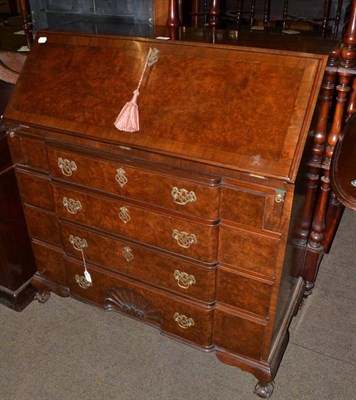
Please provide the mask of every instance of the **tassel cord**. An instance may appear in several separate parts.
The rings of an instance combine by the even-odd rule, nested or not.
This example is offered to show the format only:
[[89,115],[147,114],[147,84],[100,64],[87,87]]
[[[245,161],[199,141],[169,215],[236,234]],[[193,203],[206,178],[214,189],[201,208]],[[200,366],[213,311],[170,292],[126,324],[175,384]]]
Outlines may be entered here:
[[141,86],[144,76],[145,72],[147,68],[148,62],[150,58],[152,52],[152,48],[149,48],[149,52],[146,58],[145,64],[139,81],[138,85],[136,89],[136,90],[138,93]]
[[137,98],[139,95],[139,90],[143,81],[145,73],[149,64],[152,52],[154,51],[150,48],[147,56],[145,62],[139,82],[136,89],[133,93],[132,100],[125,104],[114,124],[116,128],[122,131],[131,132],[136,132],[140,130],[139,121],[139,115],[137,103]]

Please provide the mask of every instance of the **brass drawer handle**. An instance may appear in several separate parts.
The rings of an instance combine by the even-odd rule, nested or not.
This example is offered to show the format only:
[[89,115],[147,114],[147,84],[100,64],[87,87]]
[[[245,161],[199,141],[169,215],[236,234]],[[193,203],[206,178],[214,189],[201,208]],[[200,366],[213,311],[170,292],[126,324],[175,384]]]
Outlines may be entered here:
[[69,213],[73,214],[77,214],[82,208],[81,202],[73,199],[68,199],[67,197],[63,197],[63,204]]
[[77,273],[75,276],[75,279],[79,286],[83,289],[87,289],[92,286],[93,286],[92,282],[87,280],[85,277],[86,276],[79,276]]
[[61,170],[63,175],[68,176],[72,176],[73,172],[74,172],[77,170],[77,166],[75,162],[67,159],[62,159],[60,156],[58,159],[58,166]]
[[120,207],[120,211],[119,216],[122,221],[126,224],[127,223],[131,220],[128,209],[125,207]]
[[189,191],[183,188],[181,189],[176,188],[178,187],[173,187],[171,194],[175,203],[181,205],[185,205],[189,203],[192,203],[197,201],[197,197],[193,191],[187,192]]
[[115,179],[119,184],[121,188],[126,185],[127,181],[128,183],[128,178],[126,177],[126,173],[124,169],[120,168],[116,170],[117,174],[116,173]]
[[174,275],[175,280],[176,280],[179,287],[184,289],[188,289],[191,285],[196,284],[196,280],[194,276],[192,275],[188,275],[188,274],[184,272],[180,272],[179,270],[175,270]]
[[187,233],[188,232],[179,232],[178,230],[174,229],[172,233],[172,237],[177,241],[178,245],[184,248],[190,248],[192,244],[197,244],[197,240],[196,235]]
[[132,253],[132,249],[128,246],[127,246],[123,248],[122,253],[123,256],[126,260],[128,262],[132,261],[134,257]]
[[92,286],[93,286],[92,279],[91,275],[87,268],[86,261],[84,253],[84,249],[88,247],[88,244],[86,240],[81,238],[77,236],[70,235],[69,238],[70,243],[73,245],[74,249],[81,252],[83,263],[84,268],[84,272],[82,276],[81,276],[77,274],[75,275],[75,279],[79,286],[83,289],[87,289]]
[[75,250],[80,251],[84,251],[82,250],[88,247],[88,244],[86,240],[81,238],[77,236],[70,235],[69,238],[70,243],[71,243]]
[[182,328],[183,329],[187,329],[195,325],[194,321],[193,319],[186,316],[177,312],[174,315],[174,320],[177,322],[178,326]]

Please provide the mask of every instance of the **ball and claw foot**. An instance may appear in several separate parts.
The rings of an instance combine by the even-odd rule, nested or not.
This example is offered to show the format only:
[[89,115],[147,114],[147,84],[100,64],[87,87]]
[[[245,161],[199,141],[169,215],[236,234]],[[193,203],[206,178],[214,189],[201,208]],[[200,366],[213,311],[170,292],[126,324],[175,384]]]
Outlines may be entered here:
[[266,382],[268,383],[262,382],[258,382],[255,387],[254,391],[254,395],[255,394],[260,397],[266,399],[270,398],[272,396],[274,388],[274,383],[273,381],[271,382]]
[[38,291],[35,296],[34,299],[38,301],[39,303],[43,304],[47,302],[50,296],[50,292],[49,292],[45,290],[38,290]]
[[315,283],[313,282],[306,281],[306,283],[304,295],[304,299],[307,299],[310,295],[312,292],[315,285]]

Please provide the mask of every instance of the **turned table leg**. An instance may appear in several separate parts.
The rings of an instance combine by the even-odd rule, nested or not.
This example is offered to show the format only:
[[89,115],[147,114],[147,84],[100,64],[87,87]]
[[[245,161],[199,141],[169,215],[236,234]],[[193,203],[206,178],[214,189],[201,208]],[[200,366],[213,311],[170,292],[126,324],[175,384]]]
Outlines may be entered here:
[[176,0],[169,0],[168,7],[168,16],[166,24],[169,27],[177,27],[181,24],[179,23],[178,6],[178,1]]
[[220,0],[213,0],[209,11],[209,26],[214,27],[218,27],[219,23],[220,9]]
[[27,44],[28,48],[30,48],[33,42],[33,38],[31,30],[31,24],[29,21],[28,11],[27,7],[26,0],[20,0],[20,9],[23,22],[23,26],[25,34]]
[[264,17],[263,22],[264,26],[264,30],[267,30],[269,25],[270,15],[271,0],[265,0]]

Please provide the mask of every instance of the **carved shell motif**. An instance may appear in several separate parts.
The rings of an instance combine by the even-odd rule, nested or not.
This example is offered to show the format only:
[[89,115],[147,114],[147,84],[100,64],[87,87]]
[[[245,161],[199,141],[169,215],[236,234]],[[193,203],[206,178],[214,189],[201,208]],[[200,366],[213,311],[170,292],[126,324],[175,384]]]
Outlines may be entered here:
[[133,290],[121,287],[118,286],[107,290],[105,294],[105,310],[120,312],[147,321],[148,323],[162,327],[162,316],[160,312],[154,309],[154,307],[149,300],[144,297]]

